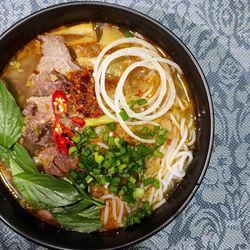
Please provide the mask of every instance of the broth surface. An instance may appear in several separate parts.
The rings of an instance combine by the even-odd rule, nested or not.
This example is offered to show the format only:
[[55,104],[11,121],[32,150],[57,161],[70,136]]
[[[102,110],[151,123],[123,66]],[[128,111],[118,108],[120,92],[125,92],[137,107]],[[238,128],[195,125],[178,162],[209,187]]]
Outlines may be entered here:
[[[124,226],[129,219],[148,202],[153,211],[163,204],[183,179],[195,148],[196,118],[194,101],[186,77],[172,66],[161,64],[163,69],[173,78],[176,96],[172,105],[166,113],[157,118],[153,122],[159,124],[159,129],[163,132],[158,132],[158,126],[150,124],[128,126],[133,133],[144,140],[154,140],[158,135],[164,137],[164,143],[142,160],[146,162],[139,173],[134,170],[120,181],[119,185],[115,186],[111,182],[120,175],[111,172],[108,182],[103,175],[103,181],[98,180],[98,169],[95,174],[88,168],[84,169],[81,156],[75,155],[57,157],[53,137],[57,119],[53,114],[52,88],[41,89],[41,85],[49,80],[53,87],[58,85],[67,96],[69,104],[69,114],[60,114],[60,121],[75,133],[84,133],[87,121],[98,124],[92,127],[96,137],[88,135],[89,144],[97,145],[98,149],[95,153],[95,161],[105,162],[110,154],[109,150],[118,139],[125,140],[126,146],[118,146],[137,150],[142,143],[129,135],[124,129],[122,124],[116,122],[115,129],[111,129],[106,123],[99,120],[105,113],[96,97],[96,87],[95,62],[104,48],[116,40],[128,37],[133,37],[150,43],[156,50],[160,57],[173,61],[167,52],[161,50],[156,44],[136,32],[107,23],[78,23],[57,28],[35,38],[22,48],[6,66],[0,77],[6,81],[7,87],[24,113],[25,125],[22,136],[18,142],[26,148],[41,172],[61,178],[71,178],[75,181],[72,173],[79,175],[77,180],[82,178],[85,191],[92,197],[104,200],[104,206],[100,211],[101,225],[101,231],[113,229]],[[143,112],[151,99],[156,95],[161,88],[161,75],[154,69],[143,67],[138,67],[129,73],[123,88],[124,98],[134,112]],[[105,85],[107,94],[111,100],[116,99],[116,89],[122,75],[131,64],[141,60],[138,56],[125,55],[114,60],[109,64],[105,77]],[[48,223],[60,225],[48,210],[34,209],[22,196],[13,183],[11,171],[7,165],[0,163],[0,175],[3,182],[18,201],[32,213]],[[48,64],[60,55],[64,64],[73,69],[67,72],[60,72],[59,57],[56,70],[52,66],[48,72]],[[47,46],[48,52],[52,43],[46,40],[52,37],[59,40],[54,41],[63,47],[53,55],[46,55],[44,47]],[[135,46],[133,43],[119,45],[111,49],[104,55],[103,60],[117,51]],[[129,185],[133,193],[131,203],[122,188]],[[117,167],[126,168],[128,164],[125,160]],[[168,92],[162,101],[167,101],[170,95]],[[151,180],[156,181],[146,185],[144,180]],[[118,162],[114,162],[106,168],[110,169]],[[142,192],[143,188],[143,196],[136,194],[135,190]],[[153,113],[160,112],[161,107],[157,107]],[[43,79],[36,85],[37,80],[42,75]],[[59,161],[64,161],[63,167],[59,167]],[[55,158],[51,160],[47,157],[55,154]],[[36,134],[31,141],[31,132]],[[77,117],[78,121],[74,121],[73,117]],[[108,133],[108,141],[104,138]],[[72,146],[67,145],[67,151]],[[182,142],[186,132],[186,139]],[[84,125],[79,124],[84,120]],[[86,147],[81,151],[86,152]],[[32,140],[37,136],[36,141]],[[142,44],[137,47],[142,48]],[[153,143],[149,148],[153,148]],[[114,154],[119,152],[114,150]]]

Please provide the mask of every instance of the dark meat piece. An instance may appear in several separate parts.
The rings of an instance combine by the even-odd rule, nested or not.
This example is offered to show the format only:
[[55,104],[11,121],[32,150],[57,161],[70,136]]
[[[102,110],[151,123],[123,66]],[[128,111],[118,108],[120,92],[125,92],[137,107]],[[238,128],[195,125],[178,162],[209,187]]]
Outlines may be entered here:
[[71,157],[64,154],[59,153],[57,149],[54,147],[50,147],[41,151],[39,155],[38,156],[39,161],[43,167],[45,173],[56,176],[62,177],[66,176],[68,172],[70,169],[74,169],[77,167],[78,163],[78,159],[74,158]]
[[50,72],[45,71],[35,74],[32,75],[32,84],[34,88],[33,96],[48,96],[53,94],[56,90],[60,90],[64,92],[68,91],[67,90],[68,81],[66,79],[63,75],[54,70]]
[[81,68],[73,62],[71,56],[67,47],[65,46],[63,37],[59,36],[47,35],[40,35],[39,37],[42,41],[43,42],[42,47],[43,55],[36,69],[40,72],[49,71],[53,70],[53,69],[62,74],[65,74],[70,71],[78,70]]
[[38,146],[47,146],[53,144],[52,135],[52,128],[54,120],[54,117],[51,102],[51,97],[31,97],[26,100],[26,106],[23,112],[25,117],[24,121],[25,125],[24,127],[23,134],[25,145],[29,145],[29,147]]
[[73,113],[77,113],[81,114],[85,117],[99,117],[104,114],[103,113],[97,102],[95,94],[94,85],[94,80],[92,75],[90,71],[88,70],[80,70],[82,71],[78,71],[70,72],[68,75],[68,79],[69,79],[71,83],[68,88],[69,88],[69,96],[70,94],[69,100],[73,105]]
[[66,89],[67,81],[63,75],[70,71],[76,70],[80,70],[79,66],[73,62],[71,56],[67,47],[65,46],[63,37],[59,36],[47,35],[42,35],[38,38],[42,40],[42,50],[43,54],[38,65],[36,69],[29,80],[33,88],[32,96],[47,96],[53,94],[56,89],[63,91],[67,90]]

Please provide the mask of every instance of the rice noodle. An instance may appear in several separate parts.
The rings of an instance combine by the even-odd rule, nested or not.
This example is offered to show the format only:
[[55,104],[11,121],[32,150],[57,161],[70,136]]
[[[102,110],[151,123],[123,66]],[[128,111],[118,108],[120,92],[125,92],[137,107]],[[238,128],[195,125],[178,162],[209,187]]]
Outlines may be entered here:
[[103,224],[106,225],[108,221],[108,216],[109,218],[108,214],[109,216],[109,201],[106,201],[105,205],[104,214]]
[[113,218],[116,222],[117,220],[117,207],[116,204],[117,206],[116,199],[112,199],[112,212]]
[[192,152],[188,149],[187,144],[188,138],[192,138],[189,142],[189,146],[193,145],[194,141],[196,141],[192,139],[195,137],[195,129],[189,131],[185,118],[182,118],[179,123],[175,118],[171,112],[170,117],[174,124],[179,130],[180,139],[172,139],[170,146],[166,143],[160,148],[160,152],[161,152],[165,155],[161,159],[159,165],[159,169],[157,175],[157,177],[160,182],[160,188],[156,191],[152,188],[151,192],[147,196],[148,201],[152,204],[154,209],[158,208],[160,206],[165,203],[165,199],[163,195],[168,189],[169,185],[175,180],[181,180],[185,176],[187,167],[191,162],[193,158]]
[[156,209],[162,205],[166,202],[166,199],[164,198],[161,200],[152,207],[155,209]]
[[122,222],[122,218],[124,210],[124,202],[122,201],[120,201],[120,209],[118,218],[117,222],[120,223]]
[[[144,139],[134,134],[128,126],[154,123],[154,120],[166,113],[173,105],[176,95],[174,84],[170,70],[167,65],[169,65],[175,69],[180,73],[182,72],[179,66],[169,59],[163,58],[161,57],[154,46],[144,40],[137,38],[122,38],[111,43],[103,49],[97,58],[94,64],[95,92],[98,103],[105,114],[115,121],[119,122],[121,126],[129,136],[137,140],[146,143],[154,143],[155,139]],[[129,74],[137,67],[144,67],[159,73],[161,81],[160,87],[150,99],[142,112],[135,112],[131,110],[127,102],[123,93],[123,87]],[[141,61],[137,61],[128,66],[121,76],[117,85],[115,92],[114,99],[111,98],[107,93],[105,85],[106,72],[110,63],[116,59],[125,56],[132,56],[137,58],[141,58]],[[108,55],[105,54],[111,49],[119,45],[128,44],[138,45],[141,47],[131,47],[118,50]],[[123,121],[120,115],[122,108],[126,111],[129,117],[129,121]],[[152,91],[151,89],[145,93],[147,97]],[[164,67],[160,64],[164,64]]]
[[[146,124],[159,125],[155,120],[162,116],[171,109],[174,103],[177,103],[176,109],[185,110],[185,104],[177,97],[174,82],[172,76],[173,69],[182,74],[180,67],[175,63],[169,59],[161,57],[156,48],[149,43],[139,38],[122,38],[111,43],[101,51],[94,64],[95,92],[98,104],[106,115],[115,121],[119,123],[126,133],[133,138],[141,142],[148,143],[154,143],[155,139],[145,139],[138,136],[132,132],[130,126]],[[195,129],[190,130],[193,123],[193,119],[180,118],[172,110],[169,115],[173,128],[173,132],[176,137],[172,138],[170,145],[166,142],[160,149],[164,157],[155,161],[159,167],[156,173],[151,175],[159,180],[160,184],[160,188],[142,186],[145,190],[146,195],[145,199],[152,203],[154,210],[166,202],[164,194],[175,180],[180,180],[185,176],[187,167],[193,159],[192,153],[188,148],[193,145],[195,139]],[[140,111],[133,111],[128,104],[123,90],[127,79],[133,70],[142,67],[150,70],[148,75],[155,74],[159,74],[160,84],[156,92],[153,83],[146,92],[140,97],[143,99],[147,98],[147,103],[141,107]],[[113,97],[109,96],[105,86],[106,80],[106,73],[110,64],[116,59],[127,56],[133,57],[136,59],[130,63],[121,75],[117,84]],[[122,218],[124,211],[130,212],[128,205],[119,198],[109,194],[101,197],[103,199],[112,199],[112,211],[113,217],[119,224],[122,223]],[[109,51],[117,46],[131,43],[132,47],[118,49],[108,54]],[[126,122],[120,115],[122,109],[126,112],[129,118]],[[138,201],[134,207],[141,206],[141,201]]]
[[[125,209],[128,214],[130,212],[130,208],[128,207],[127,203],[121,200],[118,196],[114,196],[113,194],[107,194],[100,197],[101,199],[105,200],[104,218],[103,220],[104,225],[106,225],[109,219],[109,208],[111,205],[112,213],[113,220],[117,222],[119,226],[123,226],[122,221],[122,220],[124,212]],[[110,201],[106,199],[111,199],[111,201]]]

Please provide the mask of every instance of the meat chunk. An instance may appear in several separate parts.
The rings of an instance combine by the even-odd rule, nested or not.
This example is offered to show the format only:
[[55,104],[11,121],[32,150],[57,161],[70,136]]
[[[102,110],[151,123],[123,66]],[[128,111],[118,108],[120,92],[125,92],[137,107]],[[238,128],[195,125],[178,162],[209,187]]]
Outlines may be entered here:
[[33,95],[36,96],[47,96],[52,95],[55,91],[56,90],[60,90],[64,92],[68,91],[67,90],[67,85],[69,84],[66,78],[61,74],[54,70],[49,72],[47,71],[41,72],[37,74],[33,74],[32,77],[32,83],[34,87],[34,90]]
[[59,36],[47,35],[42,35],[38,38],[42,40],[42,52],[43,54],[38,65],[36,69],[29,80],[29,81],[33,87],[33,91],[32,95],[37,96],[47,96],[52,94],[56,90],[66,91],[66,87],[68,83],[64,75],[69,72],[76,70],[80,70],[80,67],[74,63],[72,59],[68,49],[64,43],[63,37]]
[[26,100],[26,106],[23,111],[23,115],[25,116],[24,122],[25,124],[23,132],[24,143],[30,147],[35,146],[42,146],[52,145],[53,142],[52,137],[52,128],[54,120],[53,110],[51,103],[51,97],[31,97]]
[[42,47],[43,55],[38,65],[37,69],[39,72],[50,71],[53,69],[62,74],[65,74],[70,71],[78,70],[81,68],[73,62],[69,52],[68,48],[65,46],[63,37],[59,36],[47,35],[40,35],[39,37],[42,41],[43,42]]
[[76,168],[78,164],[78,160],[77,158],[73,158],[64,154],[59,153],[57,149],[54,147],[49,147],[43,150],[42,150],[38,156],[39,161],[43,167],[45,173],[56,176],[63,177],[67,175],[67,174],[70,169],[74,169]]

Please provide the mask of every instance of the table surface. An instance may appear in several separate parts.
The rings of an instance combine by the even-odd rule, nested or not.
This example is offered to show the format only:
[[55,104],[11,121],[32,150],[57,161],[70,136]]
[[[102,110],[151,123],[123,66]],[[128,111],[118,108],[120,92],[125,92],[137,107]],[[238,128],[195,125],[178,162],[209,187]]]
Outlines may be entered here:
[[[110,0],[110,2],[130,7],[146,14],[162,23],[171,30],[183,41],[196,57],[206,76],[212,94],[215,114],[215,136],[214,147],[209,167],[201,186],[195,196],[178,218],[162,231],[149,239],[133,247],[133,249],[250,249],[250,116],[250,0],[142,0],[138,1],[132,0]],[[45,7],[68,1],[54,0],[2,0],[0,7],[0,33],[18,20],[35,11]],[[47,249],[32,243],[15,233],[0,221],[0,249],[41,250]]]

